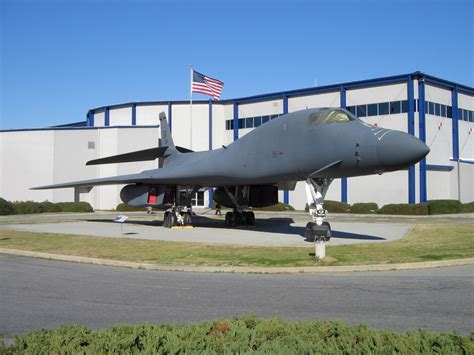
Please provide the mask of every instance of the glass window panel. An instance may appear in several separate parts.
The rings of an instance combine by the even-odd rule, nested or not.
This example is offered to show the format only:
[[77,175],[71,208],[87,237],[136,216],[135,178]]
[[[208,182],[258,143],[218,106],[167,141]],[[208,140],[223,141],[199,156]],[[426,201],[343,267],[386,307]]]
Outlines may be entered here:
[[226,130],[229,130],[230,129],[230,125],[229,120],[226,120],[225,122]]
[[441,109],[440,107],[441,105],[437,103],[435,103],[435,115],[437,116],[441,116]]
[[407,113],[409,110],[408,100],[404,100],[402,101],[401,102],[401,112],[403,113]]
[[429,102],[425,101],[425,114],[429,113],[428,112],[428,108],[429,104],[428,106]]
[[414,107],[415,111],[415,112],[419,112],[419,100],[417,99],[415,99],[415,109]]
[[378,103],[379,107],[379,115],[387,115],[389,112],[389,104],[388,102]]
[[474,122],[474,112],[472,111],[470,111],[470,116],[469,120],[470,122]]
[[452,118],[452,108],[451,106],[447,106],[447,116],[448,118]]
[[270,116],[263,116],[262,119],[262,124],[263,124],[269,121],[270,120]]
[[468,111],[463,109],[462,112],[463,110],[463,120],[468,121],[469,119]]
[[348,106],[346,109],[354,115],[356,115],[356,111],[355,106]]
[[246,128],[253,128],[253,117],[250,117],[245,119],[246,123],[245,124]]
[[202,191],[198,191],[197,194],[197,205],[200,206],[204,206],[204,192]]
[[279,115],[272,115],[271,118],[272,120],[277,118]]
[[367,110],[368,110],[367,112],[368,116],[374,116],[378,115],[378,109],[377,104],[369,104]]
[[463,118],[463,110],[458,108],[458,120],[462,120]]
[[435,106],[433,102],[428,102],[428,114],[433,115],[434,115],[435,111],[434,106]]
[[441,115],[442,117],[446,117],[446,105],[441,105]]
[[233,123],[233,120],[230,120],[230,130],[233,130],[234,129],[233,125],[234,127]]
[[401,105],[400,101],[396,101],[394,102],[390,102],[390,114],[397,114],[401,112]]
[[357,117],[366,117],[367,113],[367,105],[358,105],[357,108]]
[[254,117],[254,127],[259,127],[261,125],[262,121],[262,117],[260,116],[258,117]]
[[240,129],[245,128],[245,119],[241,118],[243,119],[238,119],[238,128]]

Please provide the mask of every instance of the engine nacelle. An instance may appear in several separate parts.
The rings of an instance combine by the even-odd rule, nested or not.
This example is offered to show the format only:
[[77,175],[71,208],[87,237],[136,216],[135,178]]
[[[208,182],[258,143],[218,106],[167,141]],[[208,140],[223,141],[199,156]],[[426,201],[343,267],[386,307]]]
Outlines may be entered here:
[[120,197],[123,202],[130,206],[136,207],[145,206],[159,206],[172,205],[174,202],[174,195],[172,187],[164,185],[142,185],[139,184],[135,185],[127,185],[123,187],[120,193]]
[[[234,186],[228,187],[229,191],[235,196],[238,204],[243,207],[265,207],[277,204],[278,202],[278,187],[273,185],[254,185],[250,186]],[[235,208],[234,204],[223,187],[219,187],[214,190],[213,198],[216,203],[230,208]],[[235,193],[237,189],[237,194]]]

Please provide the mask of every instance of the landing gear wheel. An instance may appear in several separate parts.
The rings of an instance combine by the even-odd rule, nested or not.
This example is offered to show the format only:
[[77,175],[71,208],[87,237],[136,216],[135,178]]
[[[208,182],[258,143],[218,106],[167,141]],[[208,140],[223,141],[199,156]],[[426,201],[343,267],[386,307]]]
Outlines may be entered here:
[[231,222],[231,216],[232,212],[227,212],[225,215],[225,226],[229,226],[227,227],[231,226],[230,220]]
[[316,225],[318,224],[314,222],[308,222],[305,229],[304,236],[305,236],[307,241],[311,242],[318,241],[329,241],[332,235],[332,233],[330,225],[328,222],[324,222],[320,225]]
[[169,217],[169,212],[165,212],[164,215],[163,224],[162,226],[166,228],[170,228],[169,224],[169,220],[168,215]]
[[238,224],[238,217],[236,213],[232,212],[230,212],[229,222],[229,226],[235,228]]
[[172,212],[165,212],[163,227],[168,228],[170,228],[176,225],[176,221],[177,222],[175,214]]
[[324,223],[322,224],[327,226],[327,232],[325,240],[326,242],[330,240],[332,236],[332,232],[331,227],[329,223],[330,222],[322,222]]
[[243,212],[243,216],[245,217],[246,224],[251,226],[255,225],[255,216],[254,212],[250,211],[246,211],[248,212]]
[[184,213],[183,216],[183,225],[186,226],[192,225],[192,218],[190,213]]

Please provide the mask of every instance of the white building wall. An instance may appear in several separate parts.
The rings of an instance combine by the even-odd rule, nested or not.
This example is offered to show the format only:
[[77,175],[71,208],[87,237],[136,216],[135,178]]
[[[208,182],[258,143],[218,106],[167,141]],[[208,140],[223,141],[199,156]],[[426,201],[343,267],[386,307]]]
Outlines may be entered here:
[[162,104],[160,105],[136,105],[136,125],[142,126],[149,125],[159,125],[159,113],[164,111],[167,116],[168,114],[168,106]]
[[[189,104],[174,104],[172,107],[172,134],[175,144],[190,149],[197,151],[208,150],[209,140],[209,104],[193,104],[192,111],[192,124],[191,121],[191,112]],[[191,130],[191,123],[192,125],[192,133]]]
[[132,124],[132,110],[131,105],[127,107],[115,108],[111,108],[109,111],[109,125],[112,126],[131,126]]
[[407,84],[403,83],[401,84],[395,84],[379,86],[375,86],[366,88],[362,88],[352,89],[346,90],[346,105],[348,106],[365,104],[392,101],[407,100]]
[[103,110],[94,113],[94,126],[97,127],[104,127],[105,125],[105,111]]
[[309,95],[288,98],[288,112],[290,113],[295,111],[302,110],[308,108],[333,107],[340,107],[340,97],[339,92],[332,92],[334,93],[329,93]]

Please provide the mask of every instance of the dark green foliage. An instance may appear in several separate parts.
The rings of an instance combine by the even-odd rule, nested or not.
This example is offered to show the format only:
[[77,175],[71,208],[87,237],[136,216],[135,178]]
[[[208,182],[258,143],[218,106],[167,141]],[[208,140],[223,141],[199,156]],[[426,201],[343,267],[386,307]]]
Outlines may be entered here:
[[60,202],[56,204],[60,208],[62,212],[92,212],[94,211],[91,205],[87,202]]
[[121,203],[117,205],[116,210],[117,211],[125,212],[138,211],[142,212],[146,210],[146,207],[133,207],[128,205],[124,203]]
[[377,213],[378,209],[378,205],[375,203],[354,203],[351,208],[351,213],[358,214],[370,214]]
[[364,325],[348,326],[342,322],[312,321],[289,322],[280,318],[259,319],[252,315],[226,320],[205,322],[198,324],[176,325],[117,325],[106,330],[92,331],[83,326],[64,326],[54,330],[39,330],[20,338],[16,337],[10,347],[0,348],[0,352],[8,354],[21,354],[84,353],[90,354],[109,353],[163,353],[167,354],[190,353],[237,353],[306,354],[315,353],[348,354],[364,354],[369,353],[392,354],[398,353],[407,354],[429,353],[450,354],[472,354],[474,350],[474,336],[461,336],[455,333],[441,334],[424,330],[412,331],[401,334],[388,330],[371,329]]
[[15,209],[12,203],[2,198],[0,198],[0,215],[10,215],[15,213]]
[[462,204],[461,211],[463,213],[473,213],[474,211],[474,202],[472,202],[468,203]]
[[40,203],[32,201],[14,201],[13,204],[15,211],[16,214],[30,214],[41,213]]
[[44,202],[39,203],[39,206],[41,213],[48,213],[61,212],[61,208],[56,204],[48,201],[44,201]]
[[462,208],[462,205],[460,201],[456,200],[432,200],[427,202],[428,206],[429,212],[430,215],[439,214],[449,214],[460,213]]
[[291,205],[287,205],[283,203],[279,202],[277,204],[270,206],[258,208],[253,208],[253,210],[258,211],[295,211],[295,210]]
[[350,213],[351,211],[351,207],[349,204],[337,201],[327,200],[326,200],[323,205],[325,209],[329,212],[336,213]]
[[388,204],[379,209],[378,212],[380,214],[403,215],[429,215],[427,204]]

